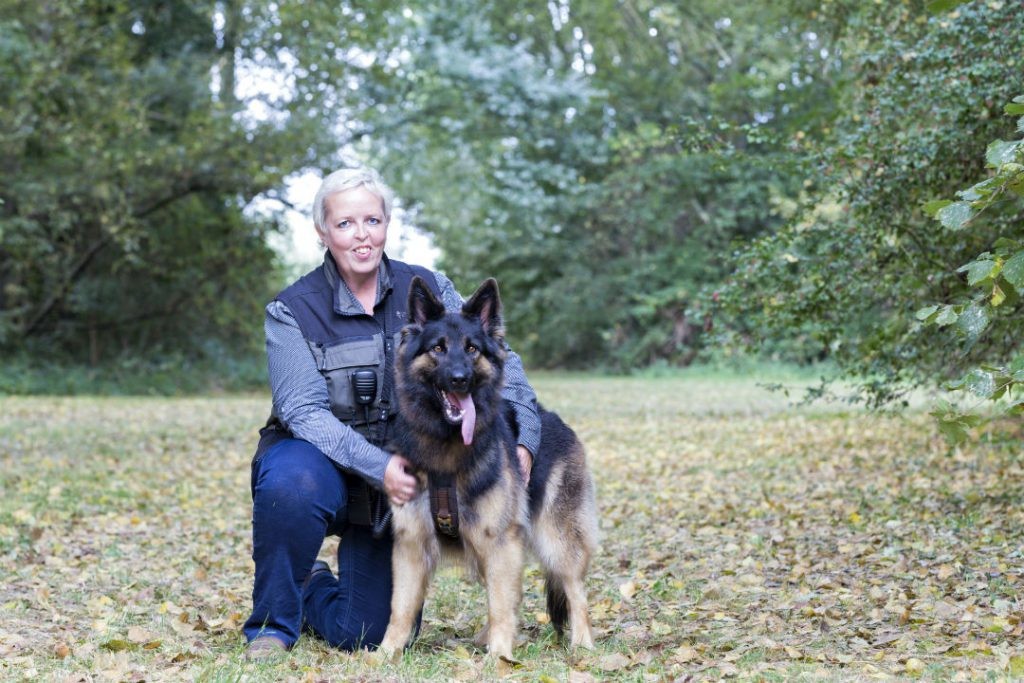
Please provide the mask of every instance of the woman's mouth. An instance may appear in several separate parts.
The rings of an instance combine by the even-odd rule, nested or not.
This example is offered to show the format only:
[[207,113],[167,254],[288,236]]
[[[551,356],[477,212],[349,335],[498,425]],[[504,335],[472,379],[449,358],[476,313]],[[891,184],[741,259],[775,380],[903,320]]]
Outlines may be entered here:
[[353,250],[353,252],[357,257],[361,258],[365,258],[369,256],[372,252],[372,247],[368,246],[360,247]]

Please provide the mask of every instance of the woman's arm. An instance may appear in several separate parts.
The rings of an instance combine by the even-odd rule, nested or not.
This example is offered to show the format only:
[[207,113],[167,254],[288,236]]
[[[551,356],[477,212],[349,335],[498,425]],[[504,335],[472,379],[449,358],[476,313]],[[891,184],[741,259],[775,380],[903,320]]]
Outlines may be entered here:
[[310,442],[346,471],[356,473],[378,488],[384,488],[386,467],[392,455],[371,444],[360,434],[337,419],[331,411],[326,381],[317,368],[315,360],[294,318],[286,305],[279,301],[273,301],[266,308],[265,329],[269,376],[275,414],[296,437]]

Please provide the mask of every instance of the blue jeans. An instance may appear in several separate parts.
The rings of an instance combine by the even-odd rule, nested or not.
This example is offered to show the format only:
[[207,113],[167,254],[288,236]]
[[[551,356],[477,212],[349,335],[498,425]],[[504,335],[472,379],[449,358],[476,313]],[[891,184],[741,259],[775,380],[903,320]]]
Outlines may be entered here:
[[[336,647],[348,650],[379,645],[389,620],[392,582],[390,533],[374,540],[370,527],[347,525],[348,491],[343,473],[323,453],[307,441],[286,438],[273,446],[253,462],[253,558],[255,565],[252,613],[242,628],[248,641],[262,635],[273,635],[291,648],[304,628]],[[326,535],[340,534],[337,580],[324,571],[304,585]]]

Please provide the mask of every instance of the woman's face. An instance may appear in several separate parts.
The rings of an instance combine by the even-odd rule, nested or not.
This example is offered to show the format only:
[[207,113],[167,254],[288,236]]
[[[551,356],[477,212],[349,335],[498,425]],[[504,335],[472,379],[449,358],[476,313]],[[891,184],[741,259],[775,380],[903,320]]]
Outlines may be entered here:
[[324,229],[318,234],[334,258],[341,276],[350,284],[375,274],[383,256],[387,233],[388,219],[384,216],[383,199],[361,186],[328,195],[324,201],[325,214]]

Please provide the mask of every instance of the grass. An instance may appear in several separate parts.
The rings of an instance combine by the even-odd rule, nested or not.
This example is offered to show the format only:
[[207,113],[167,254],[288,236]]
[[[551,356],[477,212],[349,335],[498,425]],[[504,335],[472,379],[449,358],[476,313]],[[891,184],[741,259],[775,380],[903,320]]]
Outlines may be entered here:
[[[588,583],[598,647],[594,652],[568,652],[555,643],[545,619],[541,579],[533,564],[525,575],[520,666],[507,671],[469,644],[483,613],[482,591],[449,569],[439,574],[428,599],[422,636],[399,663],[381,669],[306,637],[281,661],[257,665],[244,662],[240,626],[251,603],[248,462],[270,401],[262,394],[182,398],[138,397],[0,397],[0,608],[0,678],[7,680],[232,681],[406,680],[643,681],[733,678],[768,681],[888,678],[932,680],[1004,680],[1024,675],[1020,594],[1024,576],[1024,467],[1017,433],[951,451],[923,412],[880,416],[834,407],[794,407],[750,376],[706,372],[645,378],[541,374],[532,376],[542,401],[574,426],[588,447],[601,507],[602,547]],[[325,543],[324,557],[333,555],[334,539]]]

